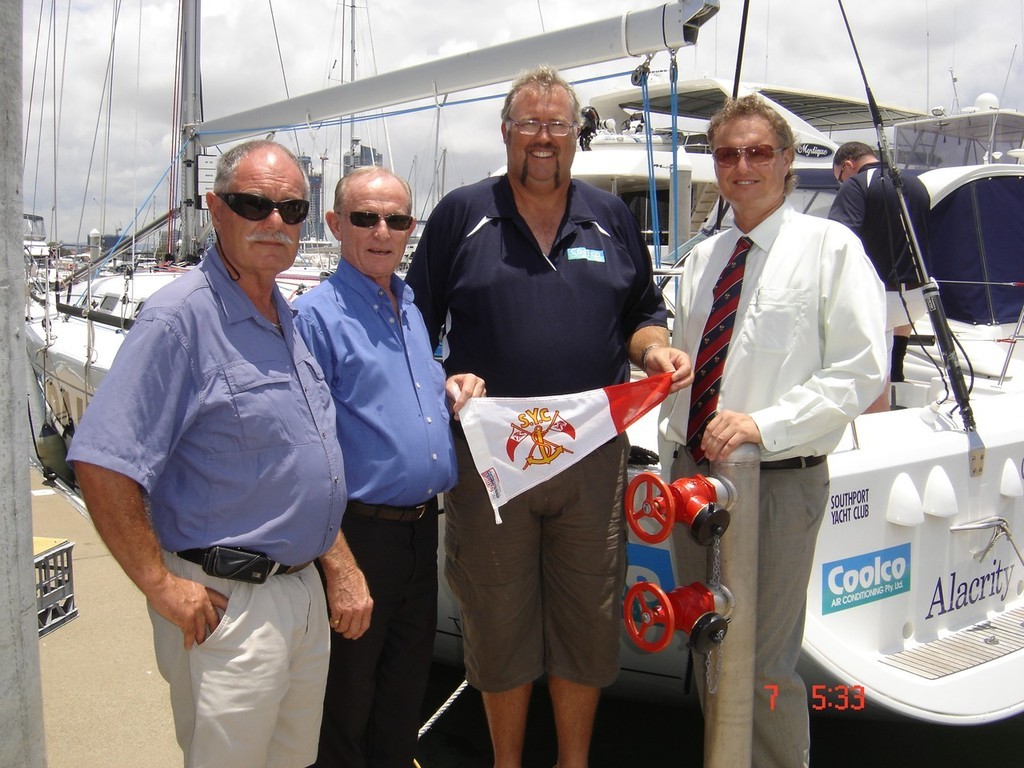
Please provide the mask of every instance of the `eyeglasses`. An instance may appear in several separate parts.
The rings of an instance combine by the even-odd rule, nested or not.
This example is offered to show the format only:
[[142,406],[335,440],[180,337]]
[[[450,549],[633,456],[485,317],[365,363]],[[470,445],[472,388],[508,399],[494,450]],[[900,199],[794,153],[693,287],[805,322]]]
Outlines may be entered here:
[[717,164],[724,167],[733,167],[737,166],[741,157],[746,157],[749,165],[756,166],[764,165],[770,162],[776,153],[783,151],[785,148],[775,148],[767,144],[761,144],[756,146],[744,147],[721,147],[714,150],[713,154]]
[[310,205],[309,201],[297,199],[279,201],[275,201],[260,195],[234,192],[217,194],[234,213],[243,218],[252,221],[261,221],[269,217],[272,212],[276,209],[284,223],[290,225],[298,224],[306,219]]
[[361,228],[371,228],[376,227],[379,221],[383,219],[390,230],[399,231],[407,231],[414,225],[414,216],[396,213],[385,215],[376,212],[354,211],[347,214],[352,225]]
[[578,124],[574,122],[557,121],[544,122],[532,119],[522,121],[518,121],[508,118],[507,123],[515,128],[520,134],[528,136],[538,135],[542,129],[546,129],[551,136],[556,137],[563,137],[569,135]]
[[846,170],[846,164],[850,161],[846,161],[840,165],[836,174],[836,179],[840,184],[844,182],[844,174]]

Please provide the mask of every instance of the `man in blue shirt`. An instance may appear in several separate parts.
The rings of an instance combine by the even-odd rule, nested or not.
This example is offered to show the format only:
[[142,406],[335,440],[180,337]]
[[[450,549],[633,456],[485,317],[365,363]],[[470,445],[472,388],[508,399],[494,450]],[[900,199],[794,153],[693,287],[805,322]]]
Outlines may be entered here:
[[346,175],[337,185],[333,210],[326,212],[327,224],[341,244],[341,259],[334,276],[295,301],[297,328],[325,372],[337,410],[337,432],[345,456],[349,502],[342,529],[368,584],[373,604],[370,630],[357,640],[333,635],[317,766],[344,766],[348,768],[408,768],[414,762],[420,714],[432,655],[437,603],[437,494],[448,490],[456,480],[455,454],[450,431],[446,387],[456,414],[470,396],[483,394],[483,381],[470,374],[452,376],[446,383],[410,289],[395,273],[416,220],[411,215],[411,194],[407,183],[382,167],[366,167]]
[[329,628],[322,582],[310,561],[320,557],[327,574],[331,625],[356,638],[369,623],[369,597],[339,529],[346,502],[343,463],[335,432],[335,411],[321,369],[294,329],[291,312],[274,279],[295,260],[301,223],[308,211],[309,185],[294,156],[278,143],[256,140],[223,154],[207,202],[218,239],[199,265],[150,297],[79,425],[70,455],[90,515],[112,554],[149,601],[158,667],[169,683],[177,737],[190,768],[248,768],[257,764],[301,768],[314,760],[328,659]]
[[[507,152],[508,174],[453,191],[433,210],[407,276],[433,342],[444,332],[444,363],[447,373],[471,371],[483,377],[495,397],[537,397],[590,390],[629,381],[631,361],[647,373],[674,371],[673,392],[692,379],[688,356],[668,344],[665,307],[653,282],[650,257],[635,219],[619,198],[569,178],[579,127],[580,104],[570,86],[550,67],[524,72],[513,84],[502,110],[501,133]],[[502,525],[495,524],[486,489],[475,468],[464,438],[456,429],[460,482],[446,497],[446,576],[461,607],[468,681],[482,692],[497,768],[520,766],[532,681],[546,675],[555,715],[559,768],[585,767],[600,688],[611,684],[618,671],[626,540],[622,512],[628,442],[623,434],[568,469],[502,506]]]

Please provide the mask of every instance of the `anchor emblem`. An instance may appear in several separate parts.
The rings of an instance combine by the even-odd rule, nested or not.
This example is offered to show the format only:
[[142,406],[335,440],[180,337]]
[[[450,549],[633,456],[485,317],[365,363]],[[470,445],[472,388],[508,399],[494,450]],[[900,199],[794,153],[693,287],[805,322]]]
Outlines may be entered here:
[[532,444],[523,466],[523,470],[532,465],[549,465],[564,453],[573,453],[573,451],[561,444],[553,442],[549,439],[549,433],[562,434],[572,439],[576,437],[574,427],[560,415],[559,410],[550,415],[547,408],[526,409],[518,415],[519,424],[511,423],[511,432],[507,440],[506,448],[509,459],[515,462],[515,454],[520,445],[528,439]]

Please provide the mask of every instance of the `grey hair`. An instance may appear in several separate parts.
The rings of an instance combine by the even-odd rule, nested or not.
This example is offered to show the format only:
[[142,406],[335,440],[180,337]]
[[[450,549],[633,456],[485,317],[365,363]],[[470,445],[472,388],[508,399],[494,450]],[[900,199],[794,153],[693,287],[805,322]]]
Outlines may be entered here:
[[256,139],[237,145],[221,155],[218,161],[213,189],[214,193],[221,194],[228,192],[235,178],[238,167],[243,160],[254,152],[267,149],[274,149],[289,158],[301,175],[303,186],[303,198],[308,200],[310,196],[310,188],[309,181],[296,156],[286,147],[279,143],[266,139]]
[[500,117],[504,122],[510,119],[511,107],[515,97],[523,88],[534,87],[546,92],[555,88],[563,88],[570,95],[573,117],[573,121],[578,121],[581,110],[581,103],[574,89],[559,73],[555,68],[548,65],[541,65],[531,69],[521,71],[513,82],[504,102]]

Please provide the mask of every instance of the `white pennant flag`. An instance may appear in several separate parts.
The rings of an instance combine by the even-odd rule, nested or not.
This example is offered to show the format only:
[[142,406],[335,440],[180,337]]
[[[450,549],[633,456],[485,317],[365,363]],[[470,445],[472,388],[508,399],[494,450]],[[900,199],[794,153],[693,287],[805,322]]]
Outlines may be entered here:
[[461,409],[459,415],[477,470],[487,489],[497,523],[502,523],[498,508],[513,497],[532,488],[574,464],[624,430],[665,399],[671,384],[671,372],[632,382],[568,395],[525,398],[473,397]]

